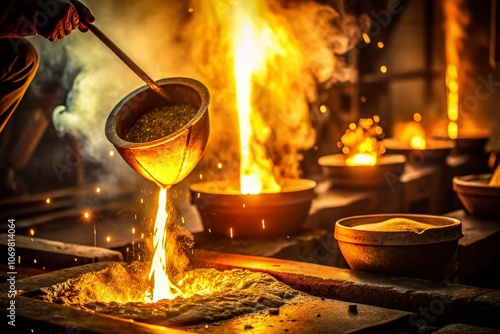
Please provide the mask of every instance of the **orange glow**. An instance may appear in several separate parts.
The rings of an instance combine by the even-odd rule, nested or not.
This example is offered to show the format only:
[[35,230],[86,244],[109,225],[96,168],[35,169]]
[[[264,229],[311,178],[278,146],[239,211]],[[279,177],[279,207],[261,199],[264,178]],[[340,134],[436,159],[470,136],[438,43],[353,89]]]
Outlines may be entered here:
[[448,137],[451,139],[456,139],[458,136],[458,126],[456,122],[449,122],[448,127]]
[[52,203],[51,202],[51,199],[49,198],[47,198],[45,202],[48,204]]
[[346,159],[346,165],[351,166],[372,166],[376,165],[377,161],[377,159],[376,154],[372,153],[358,153],[353,156]]
[[265,144],[271,136],[271,129],[258,111],[253,106],[253,93],[255,82],[260,81],[267,81],[269,69],[278,58],[286,57],[290,59],[299,54],[298,48],[291,41],[289,34],[269,8],[269,2],[264,0],[242,2],[234,8],[234,13],[231,22],[231,41],[234,60],[234,71],[236,83],[236,95],[239,118],[240,146],[240,190],[242,194],[254,194],[279,192],[281,188],[273,174],[273,162],[268,158]]
[[378,158],[385,152],[385,148],[381,144],[379,140],[383,135],[383,130],[373,118],[361,118],[358,124],[350,123],[349,127],[341,138],[342,148],[342,152],[347,155],[345,163],[349,166],[371,166],[376,165]]
[[90,218],[90,214],[87,210],[86,212],[84,212],[83,216],[85,219],[89,219]]
[[415,149],[425,149],[426,147],[426,140],[423,138],[419,136],[415,136],[411,138],[410,143],[411,147]]
[[446,81],[448,90],[447,99],[447,114],[449,122],[448,129],[448,137],[454,139],[457,137],[457,124],[459,112],[459,98],[458,87],[459,89],[458,80],[458,73],[455,65],[448,65],[446,73]]
[[158,208],[155,221],[153,237],[153,245],[154,253],[149,274],[149,279],[153,281],[152,295],[146,295],[145,298],[147,302],[156,302],[162,299],[172,299],[181,293],[169,279],[167,272],[167,265],[168,261],[166,248],[167,244],[167,238],[168,234],[167,225],[168,216],[167,209],[167,189],[161,187],[158,200]]

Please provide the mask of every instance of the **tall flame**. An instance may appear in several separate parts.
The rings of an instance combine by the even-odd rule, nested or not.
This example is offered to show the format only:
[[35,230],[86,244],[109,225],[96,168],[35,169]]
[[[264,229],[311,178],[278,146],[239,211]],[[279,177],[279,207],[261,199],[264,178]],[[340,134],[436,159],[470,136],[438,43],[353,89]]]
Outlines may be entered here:
[[278,22],[274,21],[266,0],[240,2],[234,9],[232,25],[232,40],[234,59],[234,69],[236,84],[237,107],[239,116],[240,150],[241,157],[240,174],[240,190],[242,194],[257,194],[263,192],[279,192],[281,188],[273,174],[273,163],[267,156],[265,144],[271,133],[270,128],[252,106],[254,79],[259,78],[265,78],[267,74],[267,65],[274,57],[285,57],[292,46],[288,40],[287,32]]
[[446,75],[447,97],[447,114],[449,123],[448,124],[448,137],[452,139],[456,139],[458,135],[458,128],[457,124],[459,111],[459,96],[458,91],[459,87],[458,80],[458,73],[457,69],[455,65],[451,64],[447,66]]
[[168,259],[166,250],[168,233],[167,224],[168,219],[167,204],[167,188],[161,188],[159,193],[158,204],[158,208],[155,221],[153,237],[153,245],[154,253],[148,278],[153,280],[153,285],[152,294],[146,296],[146,301],[151,302],[155,302],[164,299],[174,299],[178,294],[182,294],[170,280],[167,273],[167,267]]
[[463,0],[444,0],[445,31],[445,53],[447,66],[446,71],[447,103],[448,131],[448,137],[452,139],[457,138],[458,134],[459,104],[459,84],[460,52],[463,47],[462,38],[465,36],[464,27],[468,19],[461,7]]

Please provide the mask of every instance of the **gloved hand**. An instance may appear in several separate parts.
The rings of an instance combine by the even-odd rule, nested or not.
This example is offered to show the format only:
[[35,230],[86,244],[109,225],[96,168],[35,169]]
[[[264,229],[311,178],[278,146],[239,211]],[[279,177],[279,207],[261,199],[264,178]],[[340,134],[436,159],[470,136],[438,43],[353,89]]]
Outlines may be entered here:
[[83,22],[93,23],[95,19],[87,7],[77,0],[40,0],[39,5],[39,11],[37,19],[37,33],[51,41],[56,41],[71,33],[76,28],[85,33],[88,29]]

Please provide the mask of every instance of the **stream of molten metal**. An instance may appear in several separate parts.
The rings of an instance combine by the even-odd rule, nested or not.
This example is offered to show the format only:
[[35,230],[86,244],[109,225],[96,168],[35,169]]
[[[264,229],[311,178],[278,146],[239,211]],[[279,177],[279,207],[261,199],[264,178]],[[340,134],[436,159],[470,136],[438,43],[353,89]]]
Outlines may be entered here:
[[153,245],[154,253],[149,274],[149,279],[153,281],[153,287],[151,293],[146,294],[145,298],[147,302],[156,302],[162,299],[172,299],[182,293],[179,290],[169,279],[167,272],[168,255],[166,251],[167,239],[169,231],[167,225],[168,218],[167,205],[167,188],[161,188],[159,193],[158,202],[158,207],[155,221],[153,237]]

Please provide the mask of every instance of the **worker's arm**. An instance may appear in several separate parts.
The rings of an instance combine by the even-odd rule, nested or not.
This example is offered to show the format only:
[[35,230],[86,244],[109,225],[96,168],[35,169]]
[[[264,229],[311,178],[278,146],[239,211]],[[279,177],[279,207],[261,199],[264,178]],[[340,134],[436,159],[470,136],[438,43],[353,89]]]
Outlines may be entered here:
[[73,29],[88,30],[81,21],[79,13],[84,17],[84,21],[93,23],[94,19],[88,8],[77,0],[0,0],[0,38],[11,37],[9,38],[23,37],[38,34],[52,41],[56,41],[71,33]]

